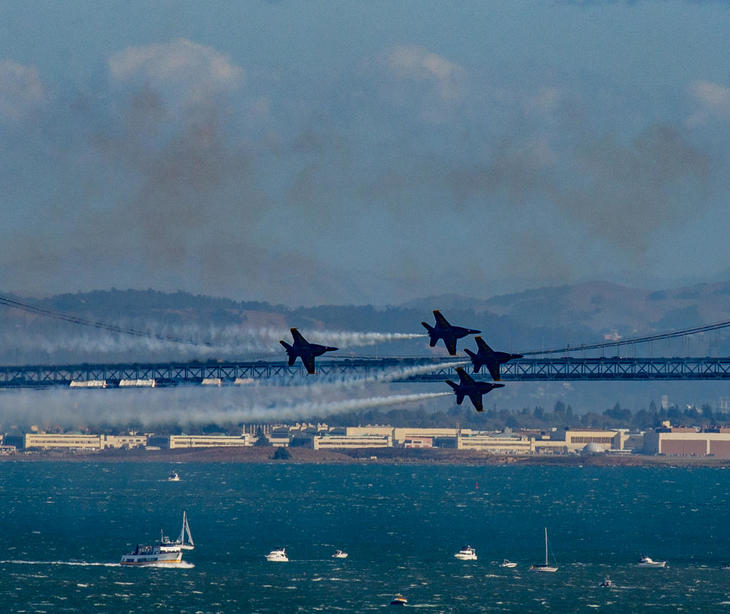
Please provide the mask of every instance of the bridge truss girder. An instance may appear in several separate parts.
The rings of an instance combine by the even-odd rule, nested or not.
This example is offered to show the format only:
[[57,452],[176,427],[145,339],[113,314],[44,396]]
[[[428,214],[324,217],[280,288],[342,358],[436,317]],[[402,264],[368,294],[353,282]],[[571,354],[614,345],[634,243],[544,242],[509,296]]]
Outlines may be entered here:
[[[317,363],[318,375],[308,376],[299,361],[292,367],[281,361],[257,362],[235,361],[200,363],[120,364],[94,364],[55,366],[12,366],[0,367],[0,388],[40,388],[54,386],[69,386],[72,381],[105,381],[108,387],[116,387],[121,380],[154,380],[158,386],[200,384],[205,380],[220,380],[224,385],[237,381],[274,381],[283,385],[300,383],[307,380],[339,381],[345,379],[371,376],[388,370],[433,364],[439,366],[424,374],[400,377],[393,380],[400,382],[435,382],[458,377],[455,370],[462,361],[427,358],[386,358],[353,360],[322,360]],[[614,358],[586,358],[563,357],[559,358],[537,358],[513,360],[501,366],[502,381],[621,381],[674,380],[730,380],[730,357]],[[491,379],[488,374],[480,373],[474,378],[486,380]]]

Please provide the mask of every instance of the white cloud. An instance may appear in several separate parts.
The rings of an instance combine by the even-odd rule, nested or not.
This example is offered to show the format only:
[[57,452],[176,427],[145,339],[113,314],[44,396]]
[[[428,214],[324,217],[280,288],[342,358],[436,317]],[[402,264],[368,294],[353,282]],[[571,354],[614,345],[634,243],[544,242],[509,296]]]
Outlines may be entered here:
[[8,60],[0,60],[0,119],[15,121],[22,119],[31,108],[41,103],[45,98],[45,90],[35,67],[27,66]]
[[698,104],[699,108],[691,116],[687,122],[691,125],[699,125],[707,123],[710,119],[730,120],[730,88],[724,86],[710,81],[699,80],[694,82],[690,85],[690,92],[692,96]]
[[111,56],[108,61],[109,72],[114,81],[121,84],[140,82],[145,85],[157,88],[170,89],[184,104],[196,104],[205,101],[218,94],[237,89],[245,77],[243,69],[233,63],[229,57],[208,46],[201,45],[185,39],[178,39],[170,42],[136,47],[130,47]]
[[452,101],[460,99],[463,95],[463,84],[465,72],[461,66],[446,59],[420,46],[407,46],[403,45],[393,48],[387,55],[386,60],[388,69],[391,75],[399,79],[406,79],[431,83],[435,86],[440,97],[445,101]]

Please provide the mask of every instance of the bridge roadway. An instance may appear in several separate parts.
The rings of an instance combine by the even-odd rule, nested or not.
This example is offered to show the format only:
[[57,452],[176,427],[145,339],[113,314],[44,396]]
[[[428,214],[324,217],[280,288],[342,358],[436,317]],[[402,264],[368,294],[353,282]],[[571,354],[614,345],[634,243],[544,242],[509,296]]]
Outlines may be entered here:
[[[0,366],[0,388],[41,388],[55,386],[70,386],[72,382],[95,382],[109,388],[118,387],[123,380],[140,383],[154,381],[156,386],[193,385],[206,383],[244,384],[259,380],[273,380],[283,385],[299,383],[306,378],[336,381],[351,377],[363,377],[381,375],[387,370],[407,369],[432,364],[444,364],[430,372],[413,375],[392,373],[388,380],[402,382],[435,382],[457,377],[454,362],[464,362],[457,358],[424,358],[339,359],[317,361],[318,376],[307,376],[299,361],[291,368],[283,361],[250,362],[234,361],[140,364],[89,364],[58,366]],[[535,358],[514,360],[502,366],[502,381],[555,381],[730,380],[730,357],[620,358],[589,358],[561,357],[557,358]],[[490,379],[489,374],[479,373],[477,379]]]

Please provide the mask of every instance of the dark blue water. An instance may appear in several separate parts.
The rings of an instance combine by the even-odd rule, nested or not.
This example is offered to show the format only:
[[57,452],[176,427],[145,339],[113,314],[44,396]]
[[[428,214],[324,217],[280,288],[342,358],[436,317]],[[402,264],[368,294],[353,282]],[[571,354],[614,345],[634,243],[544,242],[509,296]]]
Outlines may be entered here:
[[[410,606],[436,612],[631,612],[730,612],[730,571],[720,570],[720,563],[730,561],[729,472],[721,469],[648,468],[376,466],[177,464],[182,482],[166,482],[171,465],[156,464],[3,463],[0,471],[0,611],[21,612],[261,612],[370,611],[386,607],[395,591],[404,593]],[[117,561],[138,542],[153,542],[162,527],[169,534],[178,534],[183,509],[187,510],[197,548],[184,557],[193,567],[185,569],[120,568]],[[528,565],[543,558],[543,527],[547,525],[559,572],[547,575],[528,573]],[[634,564],[641,553],[670,562],[666,570],[640,569]],[[267,563],[263,556],[276,546],[286,546],[291,563]],[[477,549],[478,562],[459,562],[452,555],[467,542]],[[500,569],[497,563],[505,557],[520,563],[516,570]],[[617,584],[614,590],[597,586],[607,574]],[[347,560],[330,559],[336,547],[349,552]]]

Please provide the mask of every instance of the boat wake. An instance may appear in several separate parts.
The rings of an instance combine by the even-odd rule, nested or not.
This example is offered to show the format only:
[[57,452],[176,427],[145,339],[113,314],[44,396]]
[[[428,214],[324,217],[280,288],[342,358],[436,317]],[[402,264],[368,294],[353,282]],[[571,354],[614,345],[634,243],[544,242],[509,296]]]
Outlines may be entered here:
[[32,565],[50,565],[81,566],[86,567],[90,566],[111,567],[118,567],[119,563],[86,562],[80,561],[43,561],[21,560],[0,560],[0,564]]
[[[194,564],[184,561],[177,563],[145,563],[144,565],[128,566],[121,566],[123,567],[148,568],[165,569],[192,569],[196,566]],[[121,565],[117,564],[113,566],[119,566]]]
[[[15,565],[62,566],[99,567],[120,567],[119,563],[90,562],[76,561],[44,561],[22,560],[0,560],[0,565]],[[173,563],[147,564],[143,566],[163,569],[171,568],[181,569],[191,569],[196,566],[192,563],[182,561],[179,563]]]

